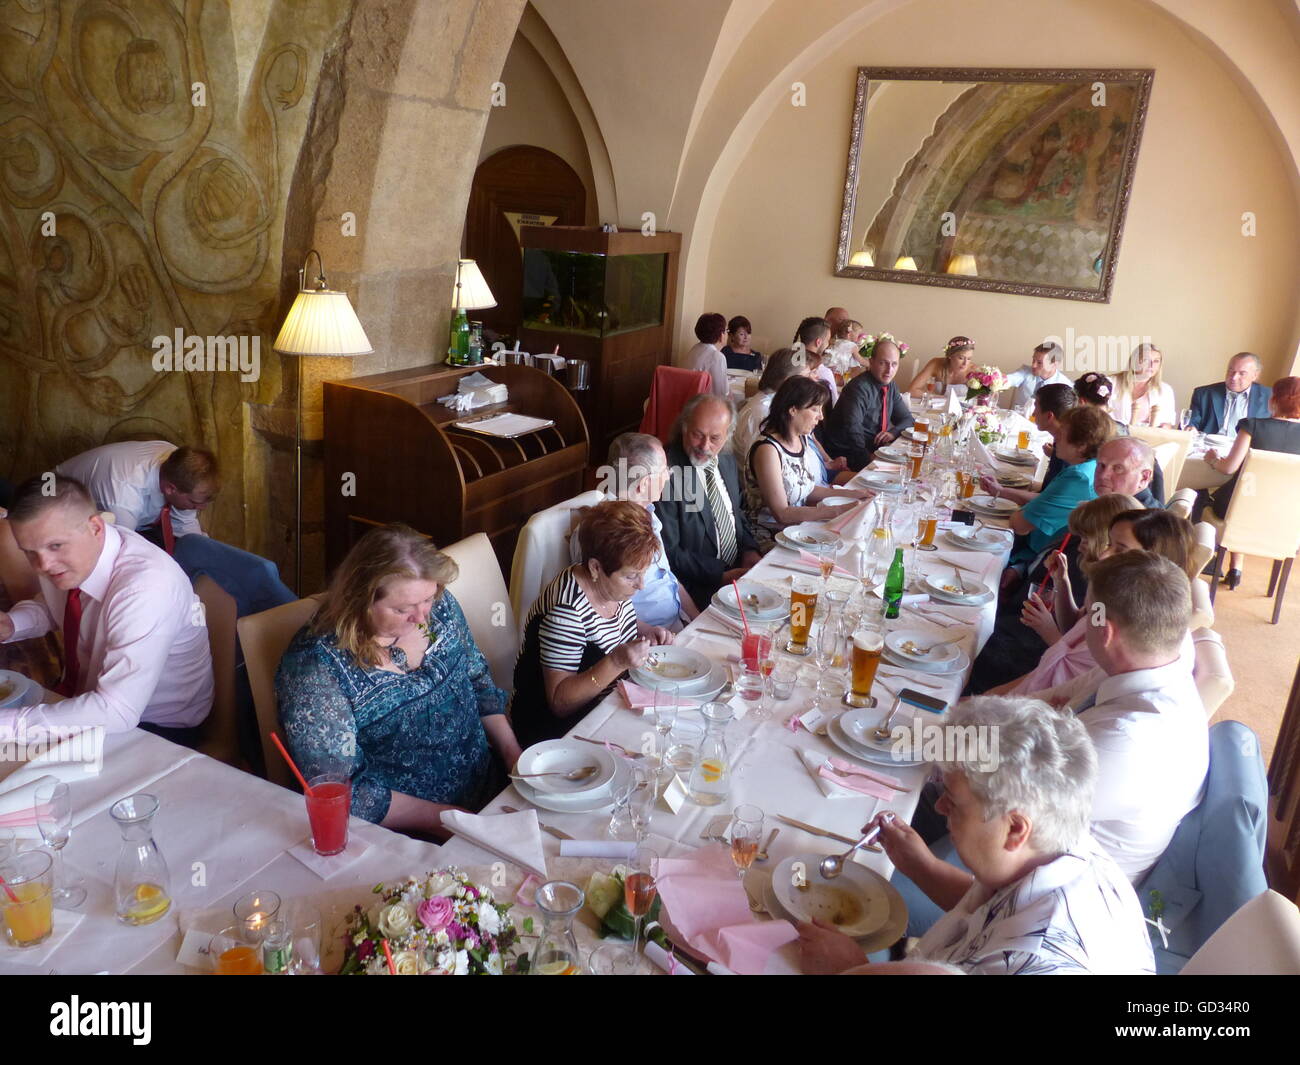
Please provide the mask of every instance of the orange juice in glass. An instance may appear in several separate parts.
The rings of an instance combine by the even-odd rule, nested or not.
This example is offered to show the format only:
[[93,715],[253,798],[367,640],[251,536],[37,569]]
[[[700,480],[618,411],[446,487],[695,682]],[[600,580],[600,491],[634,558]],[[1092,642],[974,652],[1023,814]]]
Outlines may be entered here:
[[35,946],[48,938],[53,931],[53,866],[51,856],[43,851],[28,851],[8,859],[0,868],[0,875],[7,885],[0,889],[0,924],[10,945],[19,948]]
[[243,930],[237,926],[231,926],[211,937],[208,950],[209,958],[215,975],[262,975],[263,968],[258,947],[245,941],[242,934]]

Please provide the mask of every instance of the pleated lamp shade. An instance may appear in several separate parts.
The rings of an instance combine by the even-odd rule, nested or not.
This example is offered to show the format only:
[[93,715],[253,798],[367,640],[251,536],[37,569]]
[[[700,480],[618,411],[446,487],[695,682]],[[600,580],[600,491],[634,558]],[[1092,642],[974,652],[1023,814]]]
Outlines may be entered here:
[[346,294],[339,290],[300,290],[272,347],[280,353],[307,356],[353,356],[369,354],[374,350],[367,337]]
[[864,249],[853,253],[848,264],[851,267],[870,267],[875,266],[871,252]]
[[474,259],[459,259],[458,266],[459,291],[454,281],[452,289],[452,307],[456,310],[470,310],[491,308],[497,306],[497,302]]
[[964,253],[953,256],[948,265],[947,272],[955,275],[978,276],[976,260],[972,254]]
[[902,271],[917,271],[917,265],[913,257],[909,256],[901,256],[895,261],[894,269]]

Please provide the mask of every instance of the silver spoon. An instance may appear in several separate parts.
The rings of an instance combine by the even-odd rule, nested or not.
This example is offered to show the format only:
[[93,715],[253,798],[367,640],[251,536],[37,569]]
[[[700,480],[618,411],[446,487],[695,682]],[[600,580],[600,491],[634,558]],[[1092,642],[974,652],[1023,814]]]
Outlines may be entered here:
[[819,865],[819,870],[822,877],[827,880],[834,879],[841,875],[845,861],[858,849],[873,842],[880,833],[880,824],[872,828],[856,843],[847,851],[840,855],[831,855],[823,858]]
[[589,765],[566,771],[560,771],[526,774],[513,773],[509,774],[512,779],[526,779],[540,777],[558,776],[568,781],[576,782],[585,780],[599,772],[599,767]]
[[774,828],[771,832],[766,842],[756,854],[754,859],[759,862],[768,860],[768,850],[779,833],[780,829]]
[[882,742],[891,738],[892,733],[889,727],[893,717],[897,712],[902,703],[901,699],[896,699],[894,705],[887,714],[881,725],[874,729],[873,734],[876,739]]

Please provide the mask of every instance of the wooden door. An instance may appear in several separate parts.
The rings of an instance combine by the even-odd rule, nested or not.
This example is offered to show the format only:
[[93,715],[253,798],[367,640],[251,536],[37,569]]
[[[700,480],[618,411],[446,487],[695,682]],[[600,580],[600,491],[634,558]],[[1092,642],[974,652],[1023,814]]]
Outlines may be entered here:
[[523,277],[521,248],[507,211],[556,217],[555,225],[584,225],[586,210],[586,189],[576,172],[560,156],[539,147],[522,145],[500,150],[482,162],[477,169],[471,187],[466,227],[466,256],[476,260],[497,302],[497,307],[471,313],[472,319],[484,321],[485,327],[503,335],[515,336],[520,325]]

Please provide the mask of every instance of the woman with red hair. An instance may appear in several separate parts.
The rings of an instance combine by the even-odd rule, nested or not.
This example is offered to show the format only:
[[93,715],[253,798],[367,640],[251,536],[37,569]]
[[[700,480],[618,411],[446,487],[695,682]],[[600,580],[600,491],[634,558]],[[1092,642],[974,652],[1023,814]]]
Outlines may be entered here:
[[[1221,457],[1214,448],[1206,452],[1204,461],[1211,468],[1231,476],[1226,483],[1209,495],[1207,504],[1217,517],[1224,518],[1238,479],[1237,475],[1249,451],[1255,449],[1300,455],[1300,377],[1288,376],[1275,383],[1269,405],[1271,418],[1245,418],[1238,421],[1236,438],[1227,454]],[[1224,579],[1228,589],[1235,589],[1242,580],[1242,554],[1234,552],[1230,554],[1229,569]]]

